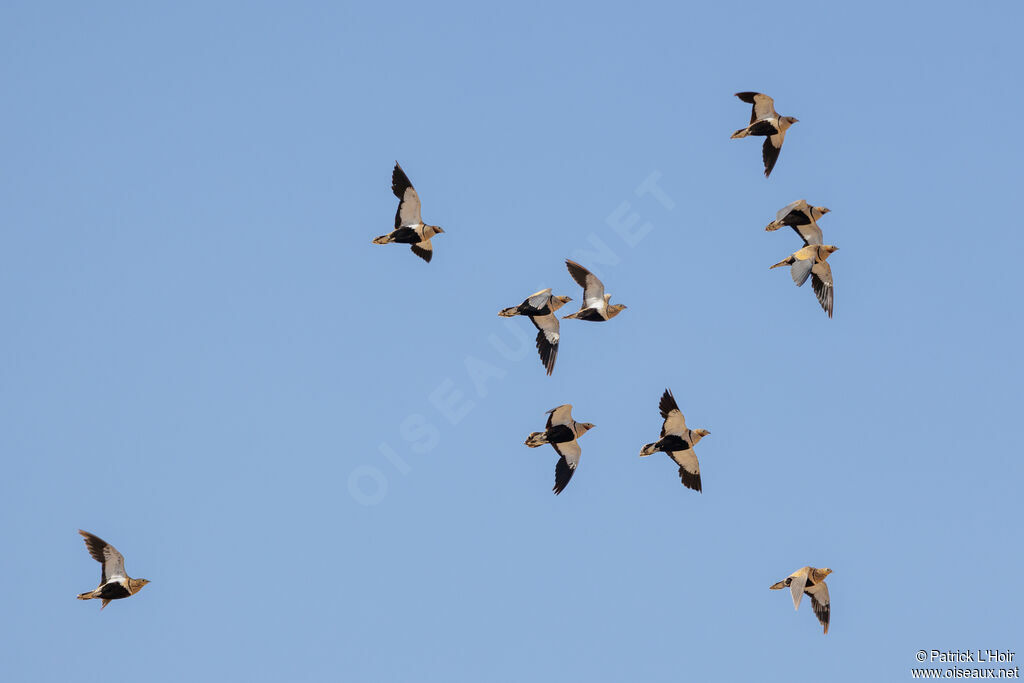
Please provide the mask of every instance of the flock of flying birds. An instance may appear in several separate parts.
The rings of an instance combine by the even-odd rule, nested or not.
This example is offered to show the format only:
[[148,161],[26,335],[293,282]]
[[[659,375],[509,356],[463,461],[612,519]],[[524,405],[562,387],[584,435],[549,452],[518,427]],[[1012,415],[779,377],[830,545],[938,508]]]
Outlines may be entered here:
[[[832,273],[827,259],[838,247],[823,244],[822,232],[816,221],[830,210],[800,199],[778,211],[775,219],[764,228],[771,232],[788,225],[802,238],[805,246],[771,267],[790,266],[792,279],[800,287],[810,276],[813,291],[824,311],[832,318],[834,297]],[[671,391],[666,388],[658,405],[663,422],[658,441],[644,445],[639,454],[642,458],[662,451],[676,463],[682,485],[689,489],[702,492],[700,466],[693,447],[711,433],[705,429],[689,430]],[[445,232],[442,228],[422,222],[420,197],[397,161],[392,173],[392,190],[399,200],[393,231],[373,239],[374,244],[409,244],[412,252],[429,263],[433,255],[432,238]],[[558,454],[553,491],[557,496],[567,487],[580,461],[581,449],[578,440],[595,425],[573,420],[571,403],[549,410],[545,430],[531,433],[524,444],[532,449],[549,443]],[[536,345],[547,376],[553,373],[560,339],[559,319],[554,313],[573,299],[553,294],[551,287],[530,295],[521,304],[500,310],[499,317],[527,316],[538,330]],[[763,136],[764,175],[768,178],[777,161],[787,131],[798,119],[776,113],[773,98],[761,93],[742,92],[735,95],[752,106],[750,125],[733,133],[731,137]],[[80,530],[90,555],[102,564],[101,581],[97,589],[79,594],[78,599],[101,599],[103,608],[112,600],[130,597],[150,582],[126,576],[123,557],[114,547],[91,533]],[[612,304],[602,282],[582,265],[566,259],[567,270],[575,282],[584,289],[581,309],[563,318],[606,323],[627,308],[625,304]],[[797,610],[804,594],[810,596],[813,610],[827,635],[829,627],[830,603],[828,588],[824,581],[832,569],[805,566],[771,586],[772,591],[789,587]]]

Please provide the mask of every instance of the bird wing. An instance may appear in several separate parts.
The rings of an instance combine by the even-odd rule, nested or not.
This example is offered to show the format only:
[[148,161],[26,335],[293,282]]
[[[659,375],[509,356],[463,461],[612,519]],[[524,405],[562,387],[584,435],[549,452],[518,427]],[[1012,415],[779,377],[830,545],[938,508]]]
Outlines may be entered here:
[[763,161],[765,169],[765,176],[769,177],[777,161],[785,135],[785,131],[781,131],[765,138],[762,150]]
[[530,295],[523,303],[520,307],[520,313],[524,315],[533,315],[548,307],[550,302],[552,289],[548,288]]
[[659,403],[659,409],[664,420],[662,429],[661,436],[672,435],[682,436],[686,433],[687,429],[684,417],[677,405],[673,396],[670,390],[666,389]]
[[830,614],[830,601],[828,589],[826,583],[819,583],[806,588],[806,593],[810,596],[813,611],[823,627],[825,635],[828,633]]
[[393,170],[392,187],[393,192],[400,200],[395,219],[395,228],[406,226],[415,226],[422,223],[420,198],[403,170],[397,161]]
[[679,465],[679,471],[681,482],[688,488],[701,492],[701,484],[699,463],[693,448],[680,451],[672,451],[667,454]]
[[801,601],[809,570],[805,567],[791,574],[789,578],[791,579],[790,585],[794,607],[797,610]]
[[123,556],[111,545],[91,533],[79,530],[84,539],[85,544],[91,556],[102,564],[101,585],[112,579],[127,578],[125,573]]
[[411,245],[411,251],[424,260],[429,263],[431,261],[433,252],[432,248],[432,244],[430,240],[427,240]]
[[823,244],[823,236],[820,227],[813,221],[800,225],[790,225],[793,229],[801,238],[806,246],[815,246]]
[[572,260],[566,260],[566,264],[569,272],[572,277],[584,290],[584,299],[583,308],[594,306],[604,301],[605,290],[602,282],[588,270]]
[[562,425],[567,426],[571,426],[573,422],[571,414],[572,404],[564,404],[548,411],[547,412],[549,416],[545,428],[550,429],[554,426]]
[[736,93],[736,96],[745,102],[753,105],[750,122],[774,117],[778,116],[774,108],[774,102],[771,97],[762,93],[750,92]]
[[776,215],[777,220],[781,222],[792,212],[802,212],[809,208],[806,199],[800,199],[789,204],[778,211]]
[[557,354],[560,336],[558,319],[553,313],[542,316],[531,316],[530,320],[539,330],[536,339],[536,344],[540,357],[548,375],[552,374]]
[[817,298],[823,309],[831,319],[833,313],[834,293],[833,281],[831,268],[827,261],[819,261],[811,267],[812,287]]
[[581,449],[577,441],[572,441],[552,445],[561,457],[556,464],[555,479],[555,483],[553,490],[556,495],[562,492],[568,484],[574,473],[579,461],[581,453]]

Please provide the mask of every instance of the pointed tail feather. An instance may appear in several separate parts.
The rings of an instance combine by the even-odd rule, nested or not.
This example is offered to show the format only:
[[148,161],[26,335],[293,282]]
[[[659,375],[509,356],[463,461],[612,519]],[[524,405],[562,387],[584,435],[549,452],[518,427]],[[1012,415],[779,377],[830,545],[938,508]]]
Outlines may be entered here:
[[88,592],[84,592],[77,595],[77,599],[82,600],[87,600],[93,598],[93,590]]
[[731,135],[731,139],[743,138],[748,135],[749,126],[748,128],[740,129],[736,131]]
[[772,269],[783,266],[790,265],[792,262],[792,257],[788,258],[783,260],[769,267]]
[[771,586],[770,585],[770,590],[777,590],[785,588],[785,582],[784,580],[776,583]]
[[544,432],[533,432],[528,437],[525,443],[528,447],[535,448],[547,443],[547,439]]
[[373,239],[372,244],[388,244],[390,240],[388,235],[383,235],[377,237]]
[[497,314],[501,317],[515,317],[518,313],[518,307],[510,307],[504,309]]
[[645,445],[642,449],[639,455],[642,457],[651,455],[657,452],[657,443],[651,443]]
[[774,220],[765,227],[765,231],[774,231],[780,229],[783,225],[776,220]]

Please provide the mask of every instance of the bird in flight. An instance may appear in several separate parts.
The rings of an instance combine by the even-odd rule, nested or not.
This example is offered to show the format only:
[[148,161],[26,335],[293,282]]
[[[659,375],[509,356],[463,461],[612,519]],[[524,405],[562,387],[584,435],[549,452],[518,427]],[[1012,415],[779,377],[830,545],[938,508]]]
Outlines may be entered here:
[[834,298],[834,288],[831,268],[826,259],[833,253],[839,249],[835,245],[821,245],[821,232],[815,224],[817,244],[805,238],[806,246],[794,253],[789,257],[771,266],[770,269],[782,266],[791,266],[791,276],[796,286],[802,286],[810,275],[812,282],[812,288],[823,310],[827,313],[829,318],[833,316]]
[[[792,227],[797,234],[807,243],[810,235],[816,230],[819,245],[821,240],[820,231],[816,223],[822,216],[830,212],[829,208],[817,206],[810,206],[806,200],[800,199],[784,207],[778,211],[775,219],[765,227],[765,231],[774,231],[784,226]],[[814,226],[809,228],[804,226]]]
[[396,213],[394,230],[388,234],[377,237],[373,240],[374,244],[398,243],[411,245],[412,252],[429,263],[433,252],[431,238],[445,231],[440,227],[424,224],[421,217],[421,205],[419,197],[404,171],[396,160],[392,178],[392,191],[400,201]]
[[101,610],[112,600],[126,598],[140,591],[149,581],[145,579],[137,579],[129,577],[125,573],[123,556],[111,545],[91,533],[79,530],[84,539],[85,544],[91,556],[102,565],[100,585],[94,590],[82,593],[76,597],[81,600],[96,599],[102,599]]
[[564,319],[577,319],[589,321],[607,321],[619,314],[626,306],[621,304],[609,305],[611,295],[605,293],[604,286],[602,282],[588,270],[574,261],[566,260],[566,265],[571,276],[584,290],[584,295],[580,310],[575,313],[565,316]]
[[564,404],[549,411],[545,431],[530,433],[524,444],[533,449],[547,443],[551,445],[560,457],[556,465],[554,491],[555,495],[560,494],[568,484],[578,466],[581,454],[581,450],[577,439],[595,426],[590,423],[578,423],[571,416],[572,404]]
[[560,336],[558,319],[553,313],[573,299],[569,297],[552,295],[552,289],[548,288],[532,294],[518,306],[506,308],[499,312],[500,317],[512,317],[518,315],[527,316],[538,330],[536,344],[542,363],[546,369],[549,377],[552,373],[557,355]]
[[766,137],[762,152],[766,178],[769,176],[777,160],[788,128],[799,120],[790,116],[781,116],[775,111],[773,99],[765,94],[753,92],[740,92],[735,95],[743,101],[752,105],[750,124],[745,128],[737,130],[730,137],[734,139],[746,137],[750,135]]
[[666,453],[679,467],[679,473],[682,485],[698,492],[702,491],[699,463],[693,448],[702,438],[710,434],[706,429],[692,430],[687,428],[684,417],[679,408],[671,391],[666,389],[660,400],[659,409],[664,420],[659,441],[643,446],[640,457],[651,455],[660,451]]
[[789,577],[770,586],[770,590],[779,590],[787,587],[791,589],[794,608],[798,610],[803,594],[810,596],[813,610],[817,618],[823,627],[823,633],[828,634],[830,615],[830,601],[828,588],[824,581],[827,576],[833,572],[828,568],[816,568],[805,566],[792,573]]

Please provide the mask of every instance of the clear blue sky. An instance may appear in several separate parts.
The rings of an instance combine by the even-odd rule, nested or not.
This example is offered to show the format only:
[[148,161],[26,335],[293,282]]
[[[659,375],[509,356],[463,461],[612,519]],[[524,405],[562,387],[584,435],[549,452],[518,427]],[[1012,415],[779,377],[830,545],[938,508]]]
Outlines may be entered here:
[[[4,89],[0,151],[0,386],[4,608],[0,677],[10,681],[734,681],[905,680],[917,649],[1024,648],[1022,637],[1020,271],[1021,112],[1020,3],[718,3],[701,9],[670,4],[450,4],[5,2],[0,10],[0,70]],[[569,256],[595,268],[625,312],[607,325],[566,321],[555,375],[544,376],[527,320],[502,321],[496,312],[543,287],[581,298],[562,263]],[[800,197],[833,209],[822,222],[836,281],[835,319],[772,265],[800,246],[792,231],[763,232],[777,209]],[[684,490],[669,459],[636,455],[659,431],[658,396],[671,386],[691,426],[712,431],[699,446],[705,493]],[[421,193],[424,218],[445,228],[429,266],[402,248],[370,245],[394,220],[389,174],[397,158]],[[582,438],[583,462],[563,496],[551,495],[555,453],[521,443],[562,402],[597,427]],[[73,597],[95,586],[100,572],[75,531],[92,530],[125,553],[128,572],[153,584],[104,610]],[[750,114],[737,90],[771,93],[781,113],[797,116],[771,179],[762,177],[759,140],[729,140]],[[804,564],[831,567],[832,631],[823,637],[811,611],[767,587]],[[632,220],[642,238],[628,243],[612,225]],[[652,176],[665,196],[636,190]]]

